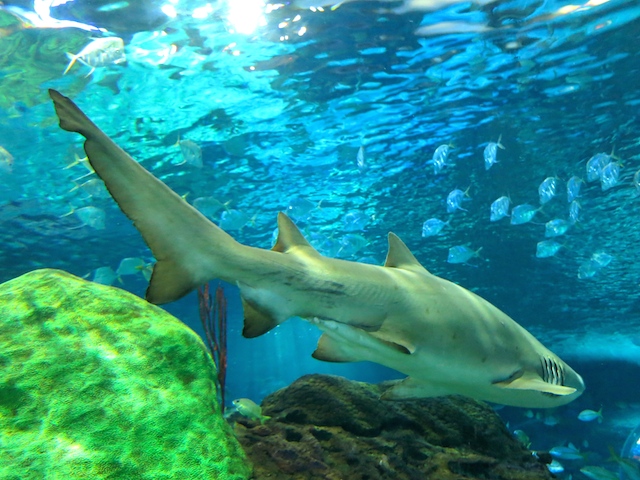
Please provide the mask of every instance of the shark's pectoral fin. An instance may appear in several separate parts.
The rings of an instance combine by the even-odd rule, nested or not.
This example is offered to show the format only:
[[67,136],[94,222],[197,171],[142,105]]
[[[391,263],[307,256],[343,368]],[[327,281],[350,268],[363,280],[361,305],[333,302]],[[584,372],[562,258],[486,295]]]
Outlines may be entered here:
[[443,384],[439,384],[417,380],[411,377],[404,378],[406,379],[390,382],[392,386],[386,390],[381,396],[381,400],[398,400],[435,397],[457,393],[448,386]]
[[501,388],[523,390],[532,390],[550,394],[563,396],[572,394],[577,391],[575,388],[559,385],[552,384],[544,381],[542,378],[535,374],[531,373],[526,373],[519,376],[513,376],[506,380],[502,381],[494,382],[494,385]]
[[360,361],[363,359],[355,352],[348,349],[348,344],[339,341],[331,337],[326,334],[322,334],[318,342],[316,350],[312,353],[312,357],[318,360],[329,362],[353,362]]
[[246,338],[252,338],[260,336],[266,333],[277,326],[284,321],[295,314],[287,308],[288,303],[286,298],[265,288],[260,288],[239,282],[236,282],[239,288],[243,308],[244,318],[243,336]]
[[319,360],[331,362],[345,362],[370,361],[379,362],[380,358],[391,356],[396,357],[398,353],[405,355],[410,355],[410,351],[404,346],[395,342],[375,337],[363,329],[329,320],[323,320],[315,318],[310,320],[325,332],[319,339],[317,347],[312,356]]

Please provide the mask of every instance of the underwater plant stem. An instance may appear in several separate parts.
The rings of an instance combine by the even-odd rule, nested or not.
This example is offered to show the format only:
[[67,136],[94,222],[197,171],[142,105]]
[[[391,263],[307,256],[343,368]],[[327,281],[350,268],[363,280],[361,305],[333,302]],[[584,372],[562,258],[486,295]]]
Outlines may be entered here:
[[225,387],[227,360],[227,303],[222,286],[218,284],[214,298],[210,295],[210,289],[208,283],[198,289],[198,294],[199,314],[205,335],[206,340],[211,356],[217,370],[217,384],[221,411],[224,412],[225,404]]

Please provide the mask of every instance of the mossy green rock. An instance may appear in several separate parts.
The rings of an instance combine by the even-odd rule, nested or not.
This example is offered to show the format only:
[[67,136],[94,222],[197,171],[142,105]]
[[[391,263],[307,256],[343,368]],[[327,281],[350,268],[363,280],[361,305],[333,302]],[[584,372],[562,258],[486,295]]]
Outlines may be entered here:
[[92,283],[57,270],[37,270],[0,285],[0,479],[210,479],[247,479],[251,471],[243,452],[220,413],[216,398],[215,369],[200,338],[181,322],[162,310],[125,291]]

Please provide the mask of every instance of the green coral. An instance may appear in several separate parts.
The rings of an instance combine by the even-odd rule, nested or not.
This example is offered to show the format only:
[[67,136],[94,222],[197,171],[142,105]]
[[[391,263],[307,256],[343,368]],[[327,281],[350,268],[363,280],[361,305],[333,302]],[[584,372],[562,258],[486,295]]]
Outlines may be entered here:
[[61,271],[39,270],[0,285],[0,479],[174,479],[245,479],[251,474],[245,456],[222,416],[216,398],[215,369],[200,338],[171,315],[125,291],[88,282]]

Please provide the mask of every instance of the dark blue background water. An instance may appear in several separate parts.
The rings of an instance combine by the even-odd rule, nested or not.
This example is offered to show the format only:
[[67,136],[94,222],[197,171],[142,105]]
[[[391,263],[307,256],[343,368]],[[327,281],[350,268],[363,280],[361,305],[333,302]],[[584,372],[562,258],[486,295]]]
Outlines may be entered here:
[[[386,253],[386,233],[392,230],[404,240],[427,269],[481,294],[522,324],[584,376],[588,390],[577,402],[539,417],[521,409],[500,410],[512,428],[526,430],[537,450],[569,442],[590,453],[587,464],[606,460],[609,444],[619,450],[628,432],[640,421],[639,188],[633,179],[640,166],[640,4],[634,0],[546,1],[539,0],[456,2],[346,2],[334,10],[303,8],[303,2],[257,11],[263,22],[250,33],[237,33],[233,9],[221,1],[202,11],[205,2],[178,1],[175,18],[162,13],[162,2],[73,2],[50,9],[50,18],[31,17],[32,2],[6,2],[0,9],[0,145],[14,157],[0,165],[1,281],[36,268],[53,267],[91,278],[100,266],[116,270],[122,258],[139,257],[150,263],[150,252],[111,199],[74,186],[74,180],[88,172],[80,165],[65,169],[81,151],[80,139],[58,129],[46,94],[48,86],[68,94],[125,149],[190,202],[209,196],[244,214],[246,225],[229,231],[241,243],[270,248],[277,211],[288,211],[322,254],[381,264]],[[293,319],[262,338],[247,340],[241,337],[242,320],[237,290],[227,285],[230,308],[228,399],[247,397],[257,400],[308,372],[330,372],[372,382],[398,375],[373,364],[331,365],[310,359],[319,332],[301,320]],[[586,179],[586,162],[597,153],[613,154],[621,173],[617,185],[604,191],[599,181],[582,184],[580,221],[557,239],[563,246],[553,258],[536,258],[536,243],[545,239],[545,222],[569,216],[565,184],[573,175]],[[72,41],[80,48],[103,33],[64,27],[60,19],[100,27],[125,40],[127,63],[99,67],[88,77],[89,68],[77,63],[65,77],[67,47]],[[512,206],[528,203],[539,207],[538,186],[547,177],[559,178],[559,193],[525,226],[489,220],[489,204],[502,195],[510,196]],[[165,308],[199,331],[195,294]],[[579,267],[599,251],[614,258],[591,278],[578,278]],[[193,140],[202,149],[202,167],[184,164],[178,140]],[[448,249],[458,244],[482,251],[466,264],[447,264]],[[105,213],[104,229],[87,226],[75,211],[91,205]],[[445,199],[453,188],[469,189],[464,211],[447,213]],[[451,143],[450,165],[437,175],[430,161],[437,146]],[[498,163],[486,171],[482,149],[500,137],[505,150],[498,150]],[[433,216],[449,222],[439,236],[422,238],[422,223]],[[123,287],[142,296],[147,283],[141,275],[123,276]],[[580,423],[577,413],[603,406],[604,423]],[[356,164],[359,147],[365,151],[364,169]],[[345,219],[347,213],[360,219],[355,227]],[[248,3],[240,9],[245,19],[253,9]],[[211,216],[219,223],[222,209]]]

